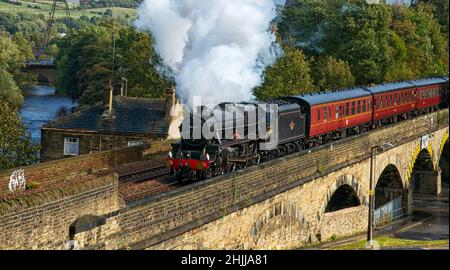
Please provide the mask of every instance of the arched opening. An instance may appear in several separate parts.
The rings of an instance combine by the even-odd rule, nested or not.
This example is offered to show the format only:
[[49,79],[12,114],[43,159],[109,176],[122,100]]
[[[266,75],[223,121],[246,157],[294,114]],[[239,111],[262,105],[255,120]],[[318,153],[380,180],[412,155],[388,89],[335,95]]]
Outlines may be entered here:
[[449,163],[450,153],[449,146],[449,142],[448,138],[446,142],[444,145],[443,149],[439,162],[439,166],[441,170],[441,175],[442,187],[444,188],[448,188],[449,186]]
[[400,174],[398,170],[394,165],[390,164],[384,170],[380,176],[375,189],[375,210],[382,206],[402,196],[404,191],[403,186],[402,180]]
[[326,208],[325,213],[338,211],[342,209],[358,206],[361,204],[356,192],[352,187],[346,184],[341,186],[334,192],[328,203]]
[[434,169],[432,158],[430,154],[427,149],[423,149],[419,154],[414,164],[411,176],[410,186],[410,190],[415,194],[435,194],[438,189],[438,173]]

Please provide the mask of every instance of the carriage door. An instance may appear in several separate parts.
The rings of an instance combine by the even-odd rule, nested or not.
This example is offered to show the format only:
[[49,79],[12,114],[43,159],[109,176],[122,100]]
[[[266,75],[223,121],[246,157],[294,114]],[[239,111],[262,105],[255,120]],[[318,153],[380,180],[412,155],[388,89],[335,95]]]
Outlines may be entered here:
[[344,107],[345,105],[343,103],[336,106],[336,116],[335,116],[338,120],[338,129],[345,129],[345,125],[344,114],[345,109]]

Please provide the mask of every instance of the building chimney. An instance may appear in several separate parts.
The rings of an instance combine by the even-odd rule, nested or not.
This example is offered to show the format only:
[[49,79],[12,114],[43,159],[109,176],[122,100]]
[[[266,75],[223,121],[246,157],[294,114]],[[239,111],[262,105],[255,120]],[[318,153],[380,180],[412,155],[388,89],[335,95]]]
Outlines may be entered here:
[[105,109],[108,108],[109,104],[110,89],[112,88],[112,84],[111,79],[109,79],[105,89],[103,92],[102,98],[102,102]]
[[[121,94],[119,95],[123,96],[127,96],[127,79],[123,77],[122,76],[121,87]],[[124,91],[125,88],[125,93]]]
[[113,105],[113,88],[111,84],[110,83],[109,96],[109,115],[112,115]]
[[172,85],[170,85],[167,89],[165,95],[165,117],[166,119],[170,119],[171,117],[171,111],[174,106],[175,106],[176,102],[176,91],[174,86]]
[[113,105],[113,89],[111,80],[109,80],[108,83],[108,85],[105,91],[104,90],[103,101],[103,105],[105,109],[105,110],[102,116],[105,118],[114,118]]

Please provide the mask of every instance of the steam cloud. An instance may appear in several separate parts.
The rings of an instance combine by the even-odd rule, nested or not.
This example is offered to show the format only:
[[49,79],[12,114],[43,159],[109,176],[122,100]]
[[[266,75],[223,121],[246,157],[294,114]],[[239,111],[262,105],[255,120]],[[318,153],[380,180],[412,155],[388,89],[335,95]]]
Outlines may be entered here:
[[155,39],[155,47],[164,64],[169,67],[177,85],[177,93],[184,103],[191,103],[193,96],[201,96],[203,102],[216,103],[227,101],[245,101],[253,98],[252,89],[262,83],[262,75],[266,67],[274,63],[281,50],[276,43],[275,35],[271,32],[270,25],[276,14],[274,0],[145,0],[138,9],[138,19],[135,25],[141,30],[150,31]]

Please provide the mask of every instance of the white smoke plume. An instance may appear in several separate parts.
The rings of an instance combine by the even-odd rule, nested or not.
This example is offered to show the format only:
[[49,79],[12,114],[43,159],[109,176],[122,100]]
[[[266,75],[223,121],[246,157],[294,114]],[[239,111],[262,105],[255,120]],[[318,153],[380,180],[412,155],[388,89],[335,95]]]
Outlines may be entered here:
[[253,98],[252,89],[262,83],[262,77],[264,69],[275,61],[281,50],[276,43],[275,35],[271,30],[271,23],[276,16],[276,9],[273,0],[145,0],[138,9],[138,18],[136,22],[138,29],[151,32],[155,40],[155,48],[165,65],[171,69],[176,82],[177,94],[184,103],[191,103],[193,96],[201,96],[203,102],[216,103],[227,101],[245,101]]

